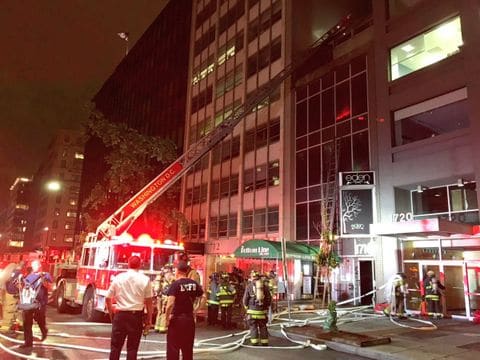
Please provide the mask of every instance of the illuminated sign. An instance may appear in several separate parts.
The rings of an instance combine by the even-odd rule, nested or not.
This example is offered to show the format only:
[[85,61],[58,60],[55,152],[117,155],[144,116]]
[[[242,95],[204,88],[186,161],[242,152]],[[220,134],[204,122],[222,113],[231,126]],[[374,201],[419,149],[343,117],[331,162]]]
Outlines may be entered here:
[[340,177],[340,181],[341,181],[340,185],[344,186],[359,185],[374,185],[374,172],[372,171],[367,171],[365,172],[342,172]]
[[370,234],[370,226],[373,222],[373,189],[341,189],[340,216],[341,214],[341,231],[342,235],[366,235]]

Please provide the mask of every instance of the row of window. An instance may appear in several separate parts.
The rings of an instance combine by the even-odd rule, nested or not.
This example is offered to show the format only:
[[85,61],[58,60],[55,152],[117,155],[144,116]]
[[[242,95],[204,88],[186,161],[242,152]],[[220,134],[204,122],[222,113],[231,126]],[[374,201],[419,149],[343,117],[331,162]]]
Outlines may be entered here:
[[[243,234],[261,233],[278,231],[279,227],[279,208],[277,206],[246,211],[243,211],[242,218],[242,230]],[[236,213],[227,215],[215,216],[210,218],[210,238],[231,237],[237,235],[237,225],[238,217]],[[201,219],[200,222],[192,222],[190,226],[190,239],[205,239],[205,219]]]
[[[266,164],[260,165],[252,169],[246,169],[244,172],[244,193],[261,189],[269,186],[271,187],[280,185],[279,161],[277,160]],[[239,174],[236,174],[211,182],[211,201],[221,198],[234,196],[238,194],[239,182]],[[208,184],[203,184],[186,190],[186,198],[185,205],[188,206],[205,202],[207,201],[207,194]]]

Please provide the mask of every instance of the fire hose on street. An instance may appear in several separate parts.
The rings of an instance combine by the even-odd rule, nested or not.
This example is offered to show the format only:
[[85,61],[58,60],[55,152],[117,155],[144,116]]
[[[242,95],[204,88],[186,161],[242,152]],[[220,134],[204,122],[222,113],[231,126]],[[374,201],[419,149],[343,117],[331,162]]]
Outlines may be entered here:
[[[312,324],[323,324],[329,311],[325,309],[318,310],[309,310],[283,311],[275,314],[269,328],[279,328],[281,334],[294,345],[288,346],[268,346],[258,347],[245,344],[250,335],[248,330],[195,341],[193,350],[194,354],[223,353],[234,351],[241,347],[261,349],[271,349],[296,350],[310,347],[320,351],[328,348],[323,344],[314,344],[310,340],[304,341],[292,339],[287,333],[287,327],[300,327]],[[350,322],[361,321],[367,319],[384,318],[386,316],[364,311],[373,307],[371,305],[337,309],[339,325]],[[65,341],[44,343],[38,342],[33,343],[39,346],[54,348],[72,349],[102,354],[110,354],[110,348],[102,348],[71,344]],[[419,322],[421,326],[413,326],[397,320],[390,313],[389,317],[391,322],[398,326],[419,330],[437,330],[436,326],[430,321],[409,317],[408,321]],[[8,347],[0,342],[0,349],[12,355],[25,359],[48,360],[34,355],[27,355],[15,350],[18,345]],[[357,301],[366,296],[374,295],[379,291],[383,291],[392,285],[390,281],[380,287],[360,296],[337,303],[339,307]],[[81,338],[110,341],[110,337],[96,337],[76,335],[65,333],[51,333],[50,336],[66,339]],[[156,350],[154,351],[138,351],[138,357],[144,359],[153,359],[166,356],[166,350]],[[0,333],[0,338],[13,344],[22,344],[23,340],[18,340]],[[163,346],[167,341],[142,339],[142,342],[155,343]],[[96,324],[92,323],[74,322],[76,323],[67,323],[71,326],[91,326]],[[291,319],[292,314],[296,315],[309,316],[304,319]],[[218,341],[232,338],[231,342],[223,343]],[[98,324],[100,327],[105,324]],[[283,316],[288,315],[288,319]]]

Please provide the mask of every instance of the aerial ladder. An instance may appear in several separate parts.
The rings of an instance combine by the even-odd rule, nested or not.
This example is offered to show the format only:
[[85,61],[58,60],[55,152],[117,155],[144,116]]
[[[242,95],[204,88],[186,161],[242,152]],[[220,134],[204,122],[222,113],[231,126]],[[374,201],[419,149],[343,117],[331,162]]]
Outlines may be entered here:
[[87,241],[107,240],[126,232],[147,207],[166,191],[172,185],[196,164],[203,156],[228,135],[232,133],[236,125],[251,112],[255,111],[260,104],[273,94],[278,87],[303,64],[319,51],[321,47],[346,35],[348,30],[353,27],[353,18],[351,14],[344,18],[315,42],[305,51],[305,55],[294,60],[264,85],[260,86],[252,95],[247,97],[245,102],[234,109],[230,115],[220,124],[197,142],[190,146],[182,155],[166,168],[156,177],[119,208],[96,228],[96,232],[89,235]]

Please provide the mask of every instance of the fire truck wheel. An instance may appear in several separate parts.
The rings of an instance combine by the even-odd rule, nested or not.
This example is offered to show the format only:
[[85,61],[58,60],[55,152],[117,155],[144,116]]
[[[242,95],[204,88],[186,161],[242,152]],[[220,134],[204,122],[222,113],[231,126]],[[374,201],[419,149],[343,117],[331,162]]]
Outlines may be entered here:
[[95,309],[95,305],[94,290],[93,288],[89,288],[85,294],[83,303],[82,312],[83,318],[88,322],[96,322],[101,321],[102,316],[103,314]]
[[65,287],[63,283],[58,286],[58,287],[56,291],[56,304],[57,312],[59,313],[63,313],[67,312],[68,308],[69,308],[66,301],[65,300],[64,295],[65,291]]

